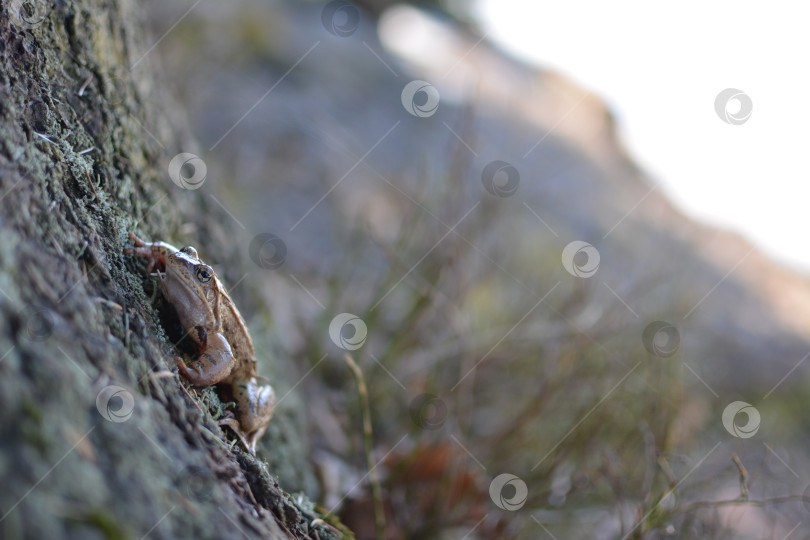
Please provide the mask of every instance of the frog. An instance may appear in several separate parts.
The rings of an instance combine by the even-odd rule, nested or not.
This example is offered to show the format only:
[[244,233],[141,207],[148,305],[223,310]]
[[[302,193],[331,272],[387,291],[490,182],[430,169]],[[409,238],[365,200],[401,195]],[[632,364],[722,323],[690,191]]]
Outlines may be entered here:
[[130,232],[129,237],[136,246],[123,249],[125,254],[134,254],[147,259],[146,273],[150,275],[154,269],[160,281],[163,295],[176,312],[181,325],[197,347],[198,356],[187,364],[179,355],[174,358],[180,376],[196,387],[217,386],[218,393],[225,402],[235,402],[235,414],[229,411],[219,423],[231,428],[253,456],[256,452],[256,444],[264,433],[275,409],[276,399],[272,386],[259,384],[254,347],[245,322],[213,268],[201,260],[196,249],[190,246],[179,249],[165,242],[146,242]]

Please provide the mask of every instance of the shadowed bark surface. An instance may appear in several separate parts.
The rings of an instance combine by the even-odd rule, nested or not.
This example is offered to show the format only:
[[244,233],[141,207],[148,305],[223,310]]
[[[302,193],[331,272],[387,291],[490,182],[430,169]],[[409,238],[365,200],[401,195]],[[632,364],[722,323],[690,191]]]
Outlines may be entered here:
[[[320,517],[306,497],[286,495],[261,459],[272,454],[275,469],[296,468],[287,459],[301,442],[294,415],[281,411],[256,459],[244,452],[214,419],[223,409],[213,389],[195,390],[180,382],[172,362],[180,331],[152,279],[143,275],[139,262],[122,254],[130,230],[150,240],[193,241],[212,264],[230,261],[222,277],[227,285],[242,276],[239,259],[226,248],[230,222],[198,192],[178,189],[168,178],[166,156],[196,148],[183,131],[184,119],[162,91],[149,47],[155,40],[142,34],[143,20],[135,3],[84,0],[59,2],[3,2],[0,21],[0,269],[0,413],[0,538],[328,538],[340,536],[314,521]],[[311,472],[300,471],[301,485],[311,482]],[[274,363],[272,355],[262,354],[259,363]],[[267,344],[254,336],[259,348]],[[158,126],[154,134],[144,126]]]

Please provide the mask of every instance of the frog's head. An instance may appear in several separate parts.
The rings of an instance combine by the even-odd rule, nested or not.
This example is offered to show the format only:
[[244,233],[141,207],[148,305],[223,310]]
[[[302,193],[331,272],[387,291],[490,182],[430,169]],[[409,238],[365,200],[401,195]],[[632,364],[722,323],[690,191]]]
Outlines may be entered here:
[[178,312],[208,311],[216,296],[216,276],[214,270],[199,259],[197,252],[193,247],[185,247],[179,251],[168,255],[166,263],[166,275],[164,281],[165,291]]

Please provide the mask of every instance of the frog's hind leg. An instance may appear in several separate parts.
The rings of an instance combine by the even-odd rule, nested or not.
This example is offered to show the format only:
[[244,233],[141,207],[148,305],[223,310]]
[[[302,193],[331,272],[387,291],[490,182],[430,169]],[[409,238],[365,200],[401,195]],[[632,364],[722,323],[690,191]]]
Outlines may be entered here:
[[199,341],[195,339],[205,347],[199,358],[186,365],[180,357],[176,357],[178,369],[182,376],[196,386],[200,387],[209,386],[220,383],[229,376],[234,366],[235,362],[230,346],[222,334],[206,334],[204,340],[198,335]]
[[255,447],[258,441],[264,433],[272,415],[276,404],[275,393],[270,385],[259,386],[255,378],[251,377],[246,383],[237,383],[233,385],[234,398],[237,406],[237,416],[243,433],[247,441],[247,445],[250,452],[255,455]]

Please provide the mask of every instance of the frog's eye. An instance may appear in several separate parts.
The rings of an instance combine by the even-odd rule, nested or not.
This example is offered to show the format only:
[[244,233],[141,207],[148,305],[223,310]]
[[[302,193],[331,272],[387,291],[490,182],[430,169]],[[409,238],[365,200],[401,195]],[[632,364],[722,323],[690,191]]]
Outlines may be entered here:
[[204,284],[206,284],[210,282],[214,275],[213,270],[207,266],[202,265],[197,267],[195,271],[195,275],[198,281]]
[[183,247],[180,251],[189,255],[194,258],[198,258],[198,254],[195,248],[190,246]]

